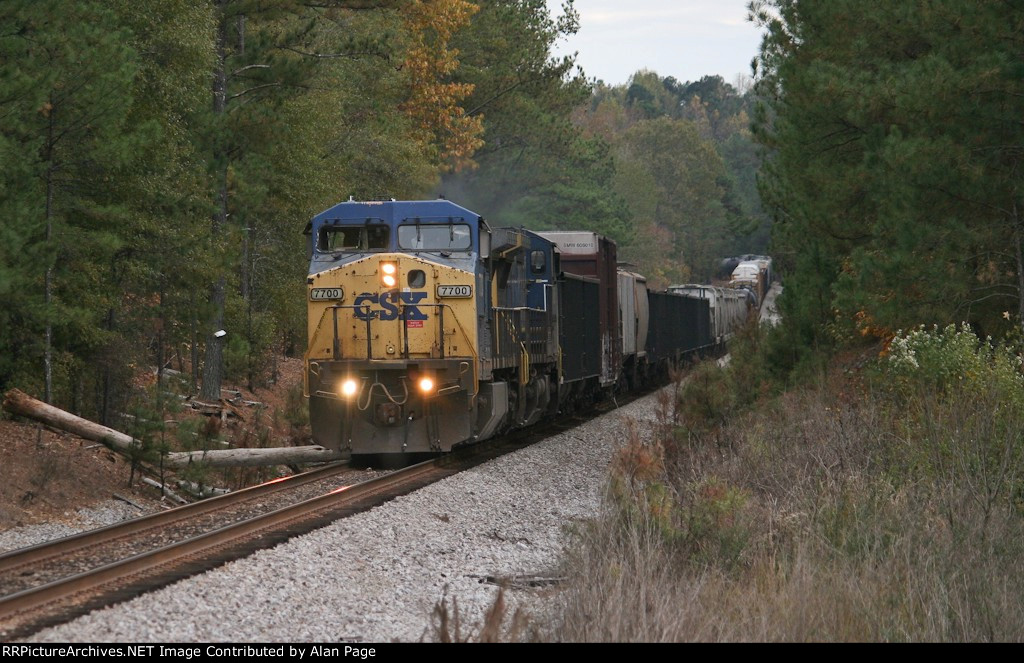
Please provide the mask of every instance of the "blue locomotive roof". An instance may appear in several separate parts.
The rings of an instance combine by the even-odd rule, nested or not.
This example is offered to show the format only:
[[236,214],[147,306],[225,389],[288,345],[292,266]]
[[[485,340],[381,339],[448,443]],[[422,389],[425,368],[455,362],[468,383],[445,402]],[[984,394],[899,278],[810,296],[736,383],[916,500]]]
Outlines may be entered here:
[[393,223],[407,219],[422,218],[426,219],[459,218],[469,221],[476,221],[480,219],[479,215],[448,200],[436,199],[437,200],[413,201],[346,201],[333,206],[313,217],[312,222],[314,227],[327,220],[360,220],[370,218],[379,219]]
[[[351,200],[335,205],[314,216],[304,231],[309,237],[310,275],[338,267],[376,252],[400,252],[420,255],[443,264],[473,272],[479,253],[479,237],[483,219],[477,214],[445,199],[418,201],[357,201]],[[438,230],[437,226],[444,226],[447,230]]]

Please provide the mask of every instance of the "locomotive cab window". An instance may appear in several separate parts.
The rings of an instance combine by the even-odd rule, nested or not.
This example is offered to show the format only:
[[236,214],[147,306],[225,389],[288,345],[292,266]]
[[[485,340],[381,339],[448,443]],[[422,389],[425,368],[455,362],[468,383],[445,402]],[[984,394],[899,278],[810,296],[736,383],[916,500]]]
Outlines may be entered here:
[[531,270],[533,274],[541,274],[545,271],[546,263],[546,257],[544,251],[539,250],[531,251]]
[[398,226],[398,242],[400,248],[410,250],[437,251],[465,251],[471,249],[472,236],[469,224],[462,224],[448,223],[444,224],[406,224]]
[[385,225],[366,225],[362,226],[327,226],[321,229],[318,244],[319,250],[323,252],[354,251],[370,251],[385,250],[389,248],[389,227]]

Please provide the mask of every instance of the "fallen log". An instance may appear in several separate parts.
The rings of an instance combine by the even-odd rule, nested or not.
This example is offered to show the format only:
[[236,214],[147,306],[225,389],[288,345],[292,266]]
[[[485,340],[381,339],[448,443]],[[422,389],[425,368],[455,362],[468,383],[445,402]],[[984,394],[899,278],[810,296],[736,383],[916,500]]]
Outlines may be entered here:
[[212,467],[243,466],[253,467],[258,466],[301,464],[331,462],[345,458],[344,454],[315,445],[298,447],[246,448],[187,452],[176,452],[168,455],[165,465],[171,467],[183,467],[191,463],[203,463]]
[[143,477],[142,482],[160,490],[162,495],[167,497],[181,504],[188,504],[188,500],[182,497],[165,485],[147,477]]
[[29,418],[60,430],[73,433],[88,440],[102,443],[120,453],[129,454],[141,444],[129,436],[107,427],[81,418],[31,397],[17,389],[12,389],[4,395],[3,409],[11,413]]
[[[213,467],[283,465],[328,462],[339,460],[344,457],[343,453],[312,445],[299,447],[245,448],[170,453],[165,456],[163,462],[165,467],[179,468],[200,462]],[[4,395],[3,409],[13,414],[29,418],[92,441],[102,443],[118,452],[129,456],[140,448],[142,443],[132,437],[108,427],[89,421],[33,398],[17,389],[12,389]]]
[[176,482],[179,488],[195,497],[203,499],[213,496],[217,496],[229,493],[230,489],[219,488],[181,479],[178,479]]
[[221,417],[230,416],[235,416],[243,420],[245,419],[240,416],[235,408],[228,401],[223,401],[216,403],[209,403],[196,400],[189,401],[191,409],[204,415]]

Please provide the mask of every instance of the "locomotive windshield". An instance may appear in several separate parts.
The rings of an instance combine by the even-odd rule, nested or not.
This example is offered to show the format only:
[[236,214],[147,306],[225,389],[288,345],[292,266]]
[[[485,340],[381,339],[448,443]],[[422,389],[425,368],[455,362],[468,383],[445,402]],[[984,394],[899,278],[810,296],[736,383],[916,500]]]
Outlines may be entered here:
[[389,227],[385,225],[365,225],[361,226],[326,226],[321,231],[319,241],[319,250],[325,252],[348,251],[366,251],[385,250],[389,248]]
[[462,251],[471,249],[472,236],[469,224],[461,224],[447,223],[445,224],[407,224],[398,226],[398,241],[400,249],[434,251]]

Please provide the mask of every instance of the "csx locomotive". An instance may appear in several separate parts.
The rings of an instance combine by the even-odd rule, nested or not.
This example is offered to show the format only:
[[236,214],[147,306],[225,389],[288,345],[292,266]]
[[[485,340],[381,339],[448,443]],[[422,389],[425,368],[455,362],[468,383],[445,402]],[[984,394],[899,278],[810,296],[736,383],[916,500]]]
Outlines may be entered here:
[[[305,386],[314,440],[324,446],[363,455],[447,451],[461,444],[478,441],[646,383],[671,363],[711,350],[723,341],[738,318],[715,314],[715,300],[703,294],[649,293],[643,276],[618,269],[615,244],[593,232],[534,232],[521,228],[491,228],[481,216],[447,200],[343,202],[315,216],[307,227],[311,262],[308,278],[308,348],[305,360]],[[736,299],[724,296],[718,298],[720,312]]]

